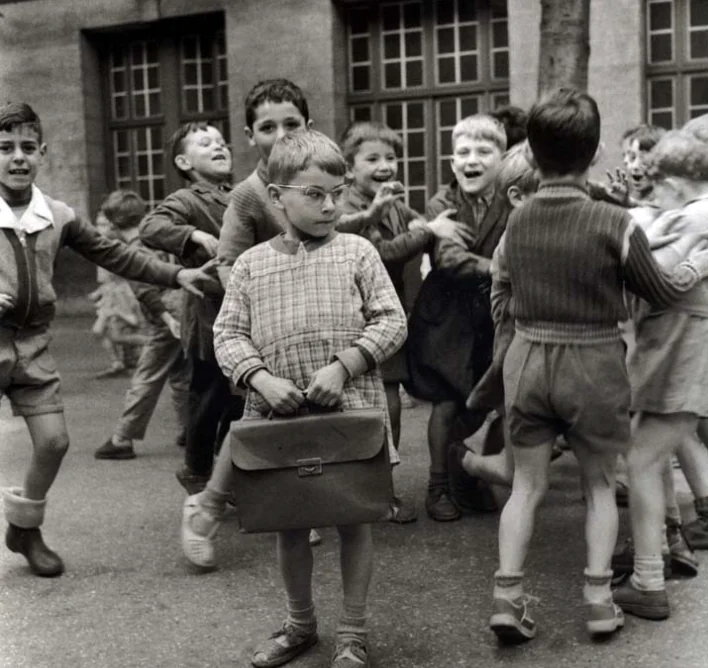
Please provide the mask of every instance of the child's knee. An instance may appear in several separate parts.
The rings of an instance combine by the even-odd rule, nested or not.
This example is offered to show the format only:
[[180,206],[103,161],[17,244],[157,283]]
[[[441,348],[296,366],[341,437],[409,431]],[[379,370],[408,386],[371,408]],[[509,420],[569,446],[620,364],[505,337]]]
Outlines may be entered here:
[[69,438],[66,432],[48,434],[41,437],[34,443],[35,451],[38,458],[49,458],[54,459],[59,458],[63,458],[67,451],[69,446]]
[[309,529],[291,529],[289,530],[281,531],[277,533],[278,543],[280,548],[287,551],[299,548],[305,545],[309,545]]
[[360,524],[358,525],[348,525],[338,526],[337,529],[342,542],[366,541],[371,539],[371,526],[368,524]]

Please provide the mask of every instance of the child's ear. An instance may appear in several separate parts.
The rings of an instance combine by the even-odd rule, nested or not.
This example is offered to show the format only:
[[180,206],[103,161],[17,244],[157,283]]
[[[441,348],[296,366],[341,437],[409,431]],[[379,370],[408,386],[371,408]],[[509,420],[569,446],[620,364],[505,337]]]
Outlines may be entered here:
[[601,141],[598,146],[590,166],[594,166],[602,157],[605,151],[605,144]]
[[306,124],[306,128],[309,130],[311,130],[312,129],[314,125],[314,121],[311,119],[309,119]]
[[507,197],[512,207],[516,208],[522,205],[527,197],[525,195],[518,186],[512,184],[507,190]]
[[250,127],[246,126],[244,128],[244,132],[248,140],[249,144],[251,147],[255,146],[255,143],[253,139],[253,131]]
[[267,188],[268,193],[271,204],[277,208],[283,211],[284,207],[281,198],[281,191],[277,186],[273,184],[269,184]]
[[188,172],[193,168],[188,158],[183,154],[178,154],[174,159],[174,163],[177,168],[185,172]]

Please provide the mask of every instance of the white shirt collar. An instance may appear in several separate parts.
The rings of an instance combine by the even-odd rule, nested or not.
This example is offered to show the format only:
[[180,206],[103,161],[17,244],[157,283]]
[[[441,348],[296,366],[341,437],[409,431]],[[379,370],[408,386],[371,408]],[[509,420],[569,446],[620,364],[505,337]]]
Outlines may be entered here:
[[54,225],[54,218],[43,194],[37,186],[32,185],[32,196],[28,206],[22,216],[18,219],[10,207],[4,199],[0,198],[0,228],[7,228],[19,230],[29,234],[37,232]]

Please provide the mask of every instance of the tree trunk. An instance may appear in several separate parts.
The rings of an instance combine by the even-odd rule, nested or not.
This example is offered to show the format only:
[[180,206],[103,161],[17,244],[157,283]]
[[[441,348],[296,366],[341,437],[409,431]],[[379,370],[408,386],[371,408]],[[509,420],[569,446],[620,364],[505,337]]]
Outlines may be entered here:
[[538,91],[540,97],[558,86],[566,86],[586,90],[588,82],[588,64],[590,51],[589,28],[590,0],[541,0],[542,12],[540,31],[540,53]]

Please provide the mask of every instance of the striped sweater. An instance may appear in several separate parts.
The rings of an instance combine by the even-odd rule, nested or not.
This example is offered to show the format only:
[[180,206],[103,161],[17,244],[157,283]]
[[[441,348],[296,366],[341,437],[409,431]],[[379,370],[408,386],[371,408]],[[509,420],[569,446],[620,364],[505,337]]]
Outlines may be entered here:
[[597,342],[616,339],[619,335],[617,323],[628,318],[623,294],[625,287],[651,303],[667,307],[679,299],[701,279],[689,261],[678,266],[670,277],[664,274],[653,258],[645,235],[624,209],[605,203],[591,200],[583,189],[575,185],[545,183],[534,198],[510,215],[505,237],[498,250],[495,274],[495,294],[499,294],[506,272],[511,298],[509,314],[517,320],[517,331],[534,340],[549,342]]

